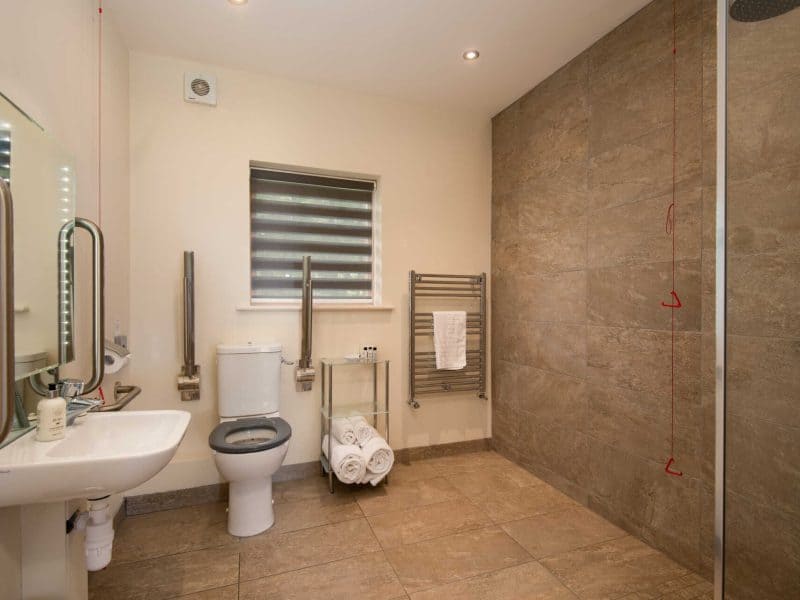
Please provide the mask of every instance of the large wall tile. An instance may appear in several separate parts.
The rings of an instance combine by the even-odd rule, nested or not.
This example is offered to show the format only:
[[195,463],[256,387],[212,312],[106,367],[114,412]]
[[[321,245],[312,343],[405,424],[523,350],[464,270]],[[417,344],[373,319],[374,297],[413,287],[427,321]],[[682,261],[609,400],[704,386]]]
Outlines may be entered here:
[[800,103],[797,98],[800,87],[800,71],[795,74],[767,84],[756,90],[728,100],[728,147],[727,176],[729,182],[750,178],[753,174],[766,170],[797,163],[800,152]]
[[[589,323],[599,325],[636,327],[669,330],[673,309],[663,307],[660,302],[673,303],[670,293],[672,289],[672,262],[660,262],[607,268],[590,269],[588,273],[587,298]],[[676,329],[683,331],[699,331],[701,323],[701,274],[700,261],[696,259],[676,263],[675,288],[683,307],[674,310]]]
[[[615,29],[596,43],[587,51],[590,57],[590,68],[592,72],[602,75],[605,71],[619,69],[631,69],[648,64],[660,58],[671,54],[673,46],[673,3],[669,0],[656,0],[645,7],[638,13]],[[677,47],[682,48],[693,48],[700,33],[701,0],[678,0],[677,23],[678,28]]]
[[800,11],[792,10],[778,18],[770,19],[768,28],[762,23],[747,23],[729,20],[728,67],[728,78],[729,94],[734,97],[761,94],[760,88],[776,80],[797,75],[800,62],[800,43],[796,40],[800,29]]
[[[665,230],[667,211],[672,201],[672,195],[636,202],[593,213],[588,221],[588,254],[589,266],[594,268],[627,264],[632,264],[672,260],[672,240]],[[699,186],[679,190],[676,197],[675,228],[675,253],[677,259],[699,258],[701,247],[701,195]]]
[[[649,394],[634,391],[589,384],[586,390],[588,402],[588,424],[586,433],[602,443],[656,463],[665,464],[670,452],[671,418],[672,414],[669,400],[658,399]],[[675,438],[674,456],[677,466],[686,476],[699,477],[702,473],[703,450],[700,407],[681,403],[675,415]]]
[[[637,329],[589,326],[587,350],[588,360],[587,374],[588,380],[599,385],[613,386],[648,393],[660,398],[670,398],[672,368],[670,363],[671,335],[669,331],[656,331]],[[699,406],[700,396],[700,360],[701,338],[698,333],[675,333],[675,398],[690,405]]]
[[[671,124],[648,132],[637,138],[629,138],[600,153],[593,148],[589,157],[589,210],[598,210],[669,194],[672,190],[673,130]],[[699,180],[702,173],[701,164],[702,125],[699,111],[679,120],[676,135],[679,152],[676,157],[676,179],[684,188],[687,181]]]
[[[795,164],[758,172],[749,177],[731,182],[727,188],[727,250],[730,255],[772,252],[790,252],[800,256],[800,211],[797,206],[800,195],[800,153]],[[800,90],[796,98],[800,103]]]
[[727,412],[748,419],[759,419],[791,427],[800,428],[800,367],[800,340],[730,335],[727,339]]
[[554,170],[531,179],[519,189],[514,198],[517,207],[518,231],[527,233],[551,230],[558,227],[559,223],[566,219],[582,217],[586,214],[588,203],[588,176],[585,161],[561,162]]
[[800,521],[800,467],[797,460],[800,455],[800,428],[785,426],[758,419],[750,419],[730,414],[726,420],[726,489],[748,497],[757,503],[767,505]]
[[524,364],[540,369],[578,377],[585,377],[587,361],[587,349],[586,326],[578,324],[529,322],[523,324],[520,333],[520,361]]
[[726,500],[726,590],[730,597],[739,600],[783,600],[800,597],[800,520],[795,516],[790,516],[774,510],[770,505],[762,505],[736,493],[728,492]]
[[582,270],[542,274],[524,277],[521,281],[521,303],[519,315],[525,321],[580,323],[586,322],[587,312],[587,271]]
[[727,265],[728,333],[744,335],[786,337],[800,338],[800,312],[797,308],[798,281],[800,281],[800,254],[782,254],[740,255],[729,260]]
[[521,232],[518,267],[521,273],[537,273],[580,269],[586,267],[587,239],[586,231],[587,225],[586,217],[561,220],[556,226],[546,231],[539,231]]

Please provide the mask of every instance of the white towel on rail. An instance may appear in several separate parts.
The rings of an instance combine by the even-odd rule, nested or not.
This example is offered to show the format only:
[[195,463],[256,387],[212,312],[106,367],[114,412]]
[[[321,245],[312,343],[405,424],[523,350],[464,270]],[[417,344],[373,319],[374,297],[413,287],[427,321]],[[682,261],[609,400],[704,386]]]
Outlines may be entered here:
[[335,438],[331,440],[332,444],[331,457],[328,456],[328,444],[329,436],[325,435],[322,442],[322,450],[324,455],[328,458],[330,466],[340,481],[347,484],[358,483],[362,481],[365,475],[367,462],[363,453],[358,446],[338,443]]
[[394,458],[393,452],[386,441],[382,437],[378,436],[372,438],[362,447],[362,451],[367,462],[367,471],[361,483],[368,483],[375,486],[387,475],[393,466]]
[[442,370],[458,370],[466,367],[466,311],[433,311],[434,344],[436,368]]
[[368,423],[365,417],[361,416],[356,416],[348,418],[354,431],[355,437],[355,441],[362,449],[368,441],[379,435],[376,429]]
[[348,418],[336,418],[332,420],[331,428],[335,440],[342,444],[355,444],[357,440],[356,432],[353,426],[353,422]]

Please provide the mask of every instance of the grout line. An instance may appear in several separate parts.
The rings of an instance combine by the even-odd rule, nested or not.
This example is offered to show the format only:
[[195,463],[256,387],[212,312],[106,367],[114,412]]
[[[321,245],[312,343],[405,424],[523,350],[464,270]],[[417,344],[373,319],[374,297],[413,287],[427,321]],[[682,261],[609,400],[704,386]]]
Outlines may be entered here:
[[305,565],[295,568],[273,573],[259,575],[259,576],[243,580],[242,581],[240,573],[240,583],[244,583],[261,579],[294,573],[304,570],[322,566],[371,554],[381,552],[380,548],[379,550],[365,551],[348,556],[336,558],[312,564]]
[[399,575],[396,570],[393,563],[389,559],[385,549],[380,541],[378,537],[375,533],[371,523],[370,523],[368,518],[366,518],[368,525],[373,536],[381,549],[380,551],[383,557],[386,562],[390,567],[395,575],[398,583],[401,587],[405,593],[408,598],[409,596],[408,591],[405,586],[402,582]]

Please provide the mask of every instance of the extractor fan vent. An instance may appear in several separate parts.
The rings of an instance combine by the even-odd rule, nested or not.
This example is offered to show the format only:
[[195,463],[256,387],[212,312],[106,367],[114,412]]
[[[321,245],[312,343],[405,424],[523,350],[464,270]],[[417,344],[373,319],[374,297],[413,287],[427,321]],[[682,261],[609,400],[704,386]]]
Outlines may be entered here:
[[217,103],[217,92],[216,77],[198,73],[185,73],[184,82],[184,99],[188,102],[198,103],[215,106]]

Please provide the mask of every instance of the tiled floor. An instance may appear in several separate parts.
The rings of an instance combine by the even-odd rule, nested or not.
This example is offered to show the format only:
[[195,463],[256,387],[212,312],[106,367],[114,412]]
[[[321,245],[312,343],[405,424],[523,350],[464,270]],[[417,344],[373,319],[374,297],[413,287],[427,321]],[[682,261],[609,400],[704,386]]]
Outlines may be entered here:
[[272,530],[251,538],[238,539],[227,535],[225,505],[211,504],[126,518],[117,534],[111,566],[90,576],[90,599],[163,599],[179,597],[187,600],[324,599],[503,600],[526,599],[670,599],[711,599],[711,584],[586,509],[494,452],[477,452],[395,466],[389,486],[352,490],[340,485],[335,495],[329,495],[322,477],[275,484],[276,524]]

